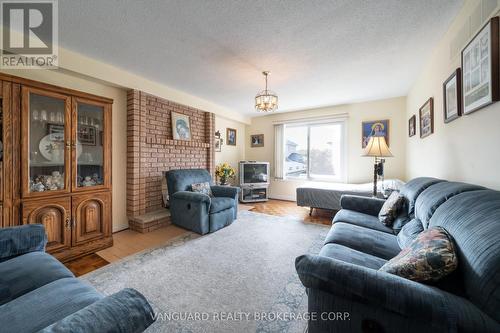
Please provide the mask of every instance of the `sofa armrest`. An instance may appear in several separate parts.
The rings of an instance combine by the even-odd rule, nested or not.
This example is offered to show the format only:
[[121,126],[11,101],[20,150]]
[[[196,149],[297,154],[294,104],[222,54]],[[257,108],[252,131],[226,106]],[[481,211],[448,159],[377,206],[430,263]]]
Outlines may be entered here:
[[41,331],[45,333],[52,332],[110,332],[131,333],[142,332],[155,321],[154,313],[150,305],[143,295],[136,290],[127,288],[104,298],[72,314],[49,326]]
[[398,276],[372,269],[321,256],[304,255],[296,258],[296,267],[300,280],[306,288],[318,289],[333,294],[332,297],[338,297],[373,307],[373,313],[382,308],[396,315],[418,320],[433,322],[441,322],[448,327],[454,327],[453,331],[466,332],[470,331],[493,332],[499,329],[500,325],[467,300],[434,287],[409,280]]
[[0,229],[0,261],[2,261],[24,254],[31,252],[38,251],[44,252],[47,242],[47,238],[43,224],[28,224],[20,226],[4,228]]
[[203,203],[207,203],[210,204],[211,200],[209,196],[205,194],[197,192],[184,191],[175,192],[172,196],[173,199],[178,199],[187,201]]
[[237,198],[238,192],[239,194],[239,189],[238,187],[228,186],[221,186],[213,185],[215,186],[211,186],[211,190],[214,196],[217,197],[224,197]]
[[352,210],[357,212],[366,214],[374,216],[378,216],[379,213],[385,201],[384,199],[352,195],[342,195],[340,202],[342,209]]

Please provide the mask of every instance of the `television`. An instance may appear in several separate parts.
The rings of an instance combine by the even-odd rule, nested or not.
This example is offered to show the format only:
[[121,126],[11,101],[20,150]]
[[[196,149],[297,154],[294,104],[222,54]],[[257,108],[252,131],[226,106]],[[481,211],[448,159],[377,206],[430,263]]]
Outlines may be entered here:
[[269,162],[244,161],[240,161],[239,165],[240,185],[265,185],[269,184],[270,180],[270,173]]

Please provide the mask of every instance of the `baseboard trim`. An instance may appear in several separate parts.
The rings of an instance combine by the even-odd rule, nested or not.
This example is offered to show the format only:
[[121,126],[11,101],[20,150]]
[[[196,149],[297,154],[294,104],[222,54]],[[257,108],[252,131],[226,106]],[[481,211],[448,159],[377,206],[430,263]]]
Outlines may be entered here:
[[114,233],[119,232],[124,230],[129,229],[129,225],[127,224],[122,224],[118,225],[114,225],[113,228],[112,233]]
[[295,197],[291,196],[279,195],[272,195],[268,197],[271,199],[275,199],[279,200],[288,201],[296,202],[296,201]]

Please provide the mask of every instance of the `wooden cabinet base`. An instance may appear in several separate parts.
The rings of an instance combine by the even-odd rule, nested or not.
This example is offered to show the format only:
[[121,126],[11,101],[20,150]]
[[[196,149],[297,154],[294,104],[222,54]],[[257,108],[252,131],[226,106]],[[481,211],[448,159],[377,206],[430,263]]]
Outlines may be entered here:
[[111,236],[110,237],[106,237],[98,240],[90,241],[82,245],[72,247],[64,251],[48,252],[62,262],[66,262],[101,250],[113,246],[113,240]]

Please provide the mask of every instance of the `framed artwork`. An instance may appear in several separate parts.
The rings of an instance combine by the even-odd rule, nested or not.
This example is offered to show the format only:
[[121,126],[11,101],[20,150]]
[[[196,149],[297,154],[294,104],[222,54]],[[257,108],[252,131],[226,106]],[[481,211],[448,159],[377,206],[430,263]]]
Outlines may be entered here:
[[433,103],[433,99],[431,96],[419,110],[420,130],[420,138],[424,138],[428,136],[434,132],[434,116]]
[[461,52],[462,74],[462,105],[464,114],[469,114],[499,100],[500,94],[499,77],[498,73],[499,69],[499,17],[494,17],[480,30]]
[[96,144],[96,137],[97,133],[96,132],[96,128],[92,126],[78,124],[78,141],[83,145],[90,145],[95,146]]
[[257,134],[255,135],[251,135],[251,147],[264,147],[264,134]]
[[386,119],[387,120],[366,121],[362,122],[362,148],[365,148],[367,145],[371,136],[384,136],[387,144],[389,147],[389,125],[390,121]]
[[458,67],[453,74],[443,83],[443,100],[444,122],[448,123],[456,119],[461,116],[462,112],[461,107],[461,71]]
[[227,128],[227,132],[226,133],[227,137],[226,139],[227,145],[229,145],[236,146],[237,134],[237,129]]
[[413,115],[409,120],[408,134],[410,138],[416,134],[416,115]]
[[215,142],[214,143],[215,147],[213,148],[215,148],[215,152],[221,152],[222,141],[223,140],[219,138],[215,138]]
[[171,112],[172,124],[172,131],[174,140],[191,140],[190,118],[187,115],[181,114],[175,112]]

